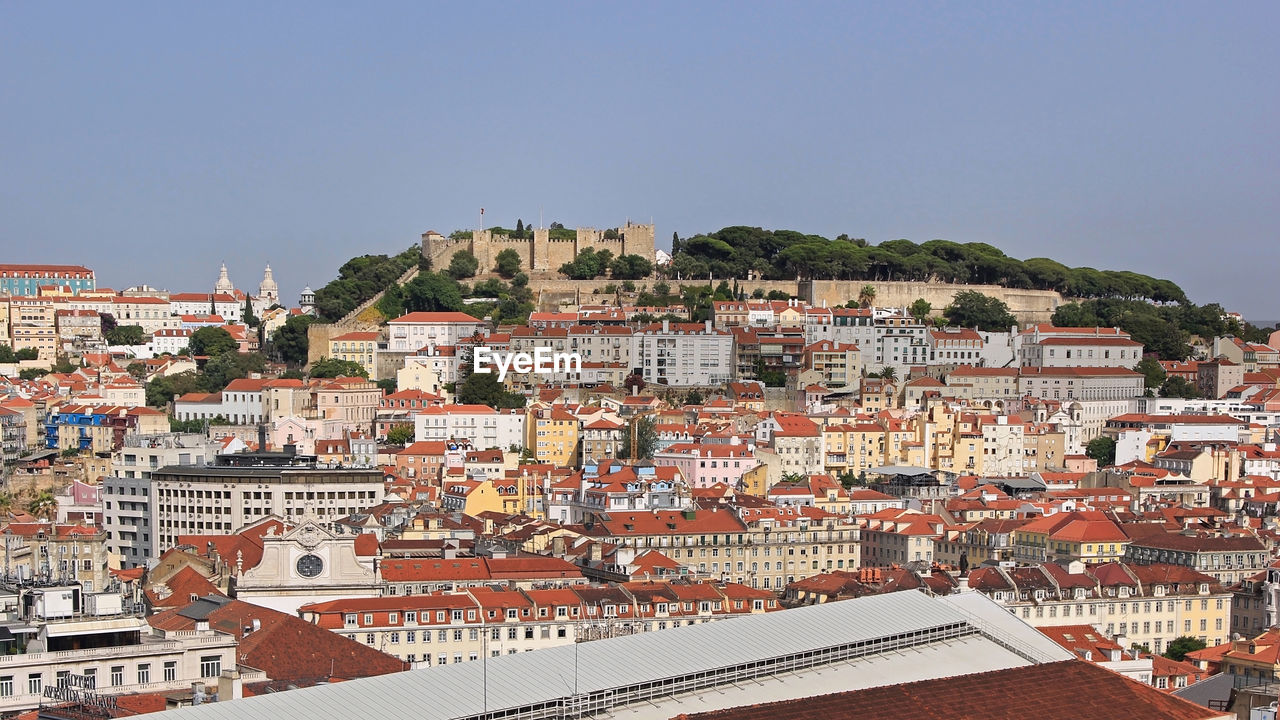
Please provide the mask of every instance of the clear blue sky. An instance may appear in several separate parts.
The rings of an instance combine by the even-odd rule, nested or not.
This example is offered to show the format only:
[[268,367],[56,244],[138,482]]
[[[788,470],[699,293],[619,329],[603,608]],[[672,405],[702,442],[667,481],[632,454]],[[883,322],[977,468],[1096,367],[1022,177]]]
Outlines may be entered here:
[[143,283],[185,292],[210,288],[224,259],[239,287],[254,290],[268,261],[291,303],[304,283],[319,288],[354,254],[404,250],[424,231],[472,227],[483,205],[488,224],[514,225],[516,219],[609,227],[631,219],[657,222],[659,242],[737,223],[870,239],[985,241],[1016,257],[1049,256],[1069,264],[1140,271],[1178,281],[1197,302],[1219,301],[1258,319],[1280,318],[1274,288],[1280,208],[1278,3],[1079,2],[939,3],[645,3],[7,3],[0,6],[0,252],[1,261],[76,262],[97,269],[100,284],[118,288]]

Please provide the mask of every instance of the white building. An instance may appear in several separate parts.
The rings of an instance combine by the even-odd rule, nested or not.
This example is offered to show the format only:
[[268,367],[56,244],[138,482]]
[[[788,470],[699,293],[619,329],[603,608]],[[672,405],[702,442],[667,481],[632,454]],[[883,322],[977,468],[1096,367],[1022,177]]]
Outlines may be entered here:
[[215,465],[163,467],[152,473],[150,495],[154,524],[152,551],[154,557],[174,546],[181,535],[229,534],[246,525],[272,515],[288,519],[307,515],[329,523],[380,503],[383,496],[383,479],[379,469],[353,467],[335,468],[321,467],[297,457],[260,453],[218,456]]
[[526,415],[524,410],[499,410],[481,405],[442,405],[422,408],[415,418],[415,438],[418,442],[427,441],[447,441],[453,439],[468,440],[475,449],[482,450],[493,448],[505,449],[525,446]]
[[165,433],[152,435],[126,435],[123,446],[113,454],[111,475],[103,478],[104,524],[107,531],[107,551],[119,557],[123,568],[145,565],[152,556],[154,530],[150,491],[152,473],[167,466],[192,466],[213,463],[216,456],[217,444],[198,434]]
[[406,353],[413,352],[433,344],[439,346],[457,346],[461,340],[480,334],[487,334],[488,324],[462,312],[413,312],[389,321],[389,351]]
[[631,364],[649,384],[677,386],[716,386],[731,381],[733,376],[732,357],[733,337],[729,331],[714,330],[709,320],[705,324],[691,323],[675,323],[666,320],[636,330],[631,339]]
[[1045,399],[1066,400],[1126,400],[1143,395],[1145,389],[1145,377],[1141,374],[1122,367],[1022,367],[1019,374],[1019,395]]
[[151,341],[146,345],[152,356],[159,356],[165,354],[177,355],[182,350],[188,347],[192,330],[178,328],[159,329],[153,333]]

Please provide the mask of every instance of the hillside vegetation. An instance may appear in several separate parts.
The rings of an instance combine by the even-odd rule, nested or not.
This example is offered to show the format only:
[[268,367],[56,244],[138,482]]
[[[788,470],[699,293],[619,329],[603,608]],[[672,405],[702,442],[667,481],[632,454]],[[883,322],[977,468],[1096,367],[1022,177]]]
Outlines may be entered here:
[[734,226],[673,242],[673,260],[669,272],[688,278],[704,277],[745,278],[751,271],[761,278],[778,280],[813,279],[868,281],[928,281],[996,285],[1011,288],[1052,290],[1073,298],[1120,298],[1182,303],[1187,299],[1181,288],[1173,282],[1127,271],[1098,270],[1090,267],[1071,268],[1049,258],[1015,259],[986,243],[958,243],[937,239],[920,244],[901,238],[875,245],[842,234],[835,239],[787,230],[766,230],[754,227]]

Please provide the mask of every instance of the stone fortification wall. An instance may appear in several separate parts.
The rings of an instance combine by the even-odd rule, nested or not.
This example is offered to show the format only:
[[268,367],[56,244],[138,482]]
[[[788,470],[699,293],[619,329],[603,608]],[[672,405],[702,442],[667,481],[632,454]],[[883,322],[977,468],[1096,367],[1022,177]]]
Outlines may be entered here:
[[566,263],[571,262],[583,249],[592,248],[597,251],[609,249],[615,257],[624,254],[637,254],[653,262],[655,255],[655,225],[628,223],[616,229],[618,237],[605,238],[606,230],[591,228],[577,228],[573,238],[552,238],[550,229],[534,229],[532,238],[512,238],[506,235],[495,235],[492,230],[472,231],[471,238],[452,239],[431,231],[422,235],[422,252],[436,270],[447,267],[453,255],[460,250],[470,250],[479,262],[480,273],[492,271],[498,253],[505,249],[514,249],[521,256],[522,268],[526,271],[554,271]]
[[[1011,289],[998,286],[911,282],[819,281],[737,280],[739,288],[749,295],[757,288],[764,292],[781,291],[817,305],[843,306],[850,300],[856,300],[863,286],[870,285],[876,289],[875,305],[886,307],[906,307],[921,297],[931,304],[936,312],[950,304],[956,293],[965,290],[975,290],[1004,301],[1022,324],[1048,322],[1055,309],[1065,302],[1060,294],[1050,291]],[[563,304],[593,303],[610,301],[612,296],[592,294],[618,282],[601,278],[593,280],[574,280],[534,276],[529,286],[537,293],[540,311],[553,311]],[[674,293],[682,285],[702,285],[706,280],[683,280],[667,279]],[[638,281],[637,285],[652,288],[653,282]],[[714,278],[711,284],[718,285],[722,279]]]
[[1048,322],[1056,309],[1066,301],[1058,292],[1050,291],[1016,289],[987,285],[968,285],[947,283],[840,281],[809,281],[800,284],[801,297],[813,304],[832,306],[843,305],[852,299],[856,299],[863,287],[869,285],[875,288],[875,305],[886,307],[906,307],[916,300],[923,298],[938,312],[950,303],[957,292],[972,290],[1003,300],[1022,324]]

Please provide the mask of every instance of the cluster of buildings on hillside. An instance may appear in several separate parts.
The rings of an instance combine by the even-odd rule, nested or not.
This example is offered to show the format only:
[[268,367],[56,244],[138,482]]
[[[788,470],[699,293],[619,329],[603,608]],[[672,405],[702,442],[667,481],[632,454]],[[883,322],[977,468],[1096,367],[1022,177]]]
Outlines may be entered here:
[[[300,378],[275,365],[212,392],[148,398],[148,381],[202,369],[199,359],[74,342],[53,345],[54,354],[76,353],[74,368],[24,380],[19,365],[0,367],[0,438],[6,470],[4,571],[0,581],[0,713],[69,700],[109,715],[165,710],[419,668],[447,683],[476,667],[515,668],[527,651],[562,660],[566,651],[682,642],[725,619],[777,629],[846,607],[915,608],[923,614],[891,641],[901,648],[987,642],[1031,664],[1076,661],[1120,672],[1159,697],[1219,678],[1241,687],[1273,678],[1280,664],[1264,662],[1280,621],[1280,400],[1280,352],[1231,337],[1203,342],[1203,359],[1163,365],[1201,390],[1201,399],[1155,398],[1136,369],[1145,348],[1120,329],[1034,325],[997,332],[935,327],[897,308],[820,308],[798,301],[716,301],[709,321],[691,323],[684,308],[593,306],[531,316],[528,325],[498,328],[463,313],[410,313],[375,331],[330,336],[327,356],[359,363],[371,377]],[[240,294],[223,275],[212,293],[193,298],[138,289],[121,294],[96,289],[90,270],[2,266],[9,307],[48,306],[56,334],[61,313],[155,304],[145,332],[177,347],[187,314],[223,326],[244,309],[283,319],[269,271],[258,296]],[[528,400],[517,409],[462,402],[457,391],[480,347],[503,353],[578,352],[582,368],[507,374],[504,389]],[[9,313],[7,338],[47,311]],[[1179,660],[1162,657],[1188,640],[1206,647]],[[755,648],[742,665],[778,660]],[[1008,649],[1009,632],[1039,650]],[[847,659],[855,642],[821,649]]]
[[[17,264],[0,264],[0,341],[17,353],[25,351],[35,356],[10,363],[17,369],[49,368],[58,358],[107,351],[111,347],[109,329],[120,326],[141,327],[141,342],[125,346],[115,345],[117,351],[132,358],[143,359],[177,354],[187,348],[191,334],[202,327],[220,327],[230,332],[244,353],[258,349],[259,335],[246,326],[246,308],[270,331],[281,326],[291,313],[309,311],[309,304],[292,310],[280,306],[279,288],[268,265],[256,294],[250,295],[234,287],[223,264],[217,281],[209,292],[172,293],[141,285],[121,291],[97,287],[94,270],[80,266]],[[314,295],[307,289],[303,298],[313,301]]]

